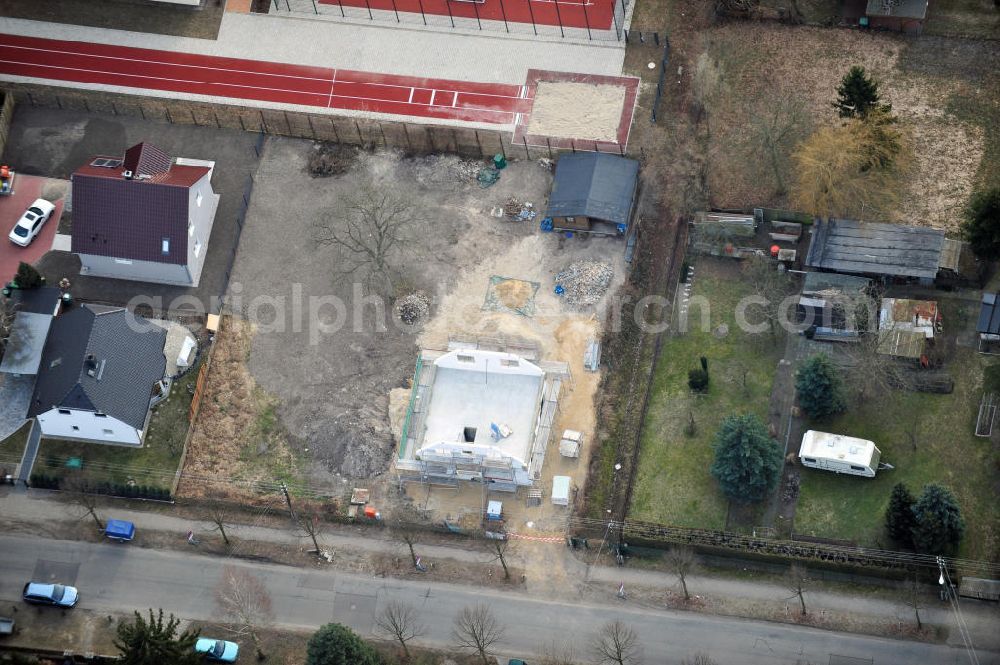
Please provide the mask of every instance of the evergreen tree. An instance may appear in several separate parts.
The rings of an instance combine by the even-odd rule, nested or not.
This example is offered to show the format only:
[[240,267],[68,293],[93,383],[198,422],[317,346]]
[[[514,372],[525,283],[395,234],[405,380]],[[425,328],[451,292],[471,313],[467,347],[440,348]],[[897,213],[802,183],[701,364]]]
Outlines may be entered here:
[[913,508],[915,500],[909,490],[904,483],[898,483],[893,488],[889,503],[885,513],[885,525],[886,531],[891,540],[897,544],[906,547],[912,547],[913,539],[913,530],[915,523]]
[[171,614],[165,623],[162,608],[155,614],[150,608],[148,621],[135,611],[133,621],[120,623],[117,628],[117,637],[114,643],[121,652],[120,662],[124,665],[202,665],[202,656],[194,651],[198,636],[198,632],[185,631],[178,636],[177,629],[180,621]]
[[334,623],[330,623],[323,626],[310,638],[307,649],[306,665],[381,665],[381,659],[377,652],[366,642],[362,638],[345,626]]
[[41,274],[31,265],[24,262],[20,262],[14,280],[20,289],[32,289],[41,286],[43,280]]
[[843,78],[837,89],[837,101],[832,104],[841,118],[865,118],[869,112],[875,109],[879,109],[887,113],[891,112],[891,104],[880,104],[879,84],[865,72],[864,68],[860,66],[853,66]]
[[972,197],[965,211],[965,219],[962,229],[976,256],[986,260],[994,260],[1000,257],[1000,186],[992,189],[976,192]]
[[826,354],[817,354],[808,359],[797,372],[795,385],[800,406],[811,419],[822,419],[843,411],[846,407],[840,375]]
[[951,552],[957,547],[964,533],[965,526],[957,501],[951,491],[937,484],[929,484],[924,487],[922,493],[913,506],[914,521],[913,538],[914,547],[919,552],[936,555]]
[[716,435],[714,444],[715,458],[711,471],[726,496],[737,501],[760,501],[776,486],[780,476],[782,461],[782,450],[771,438],[766,427],[759,417],[753,414],[730,415],[724,419]]

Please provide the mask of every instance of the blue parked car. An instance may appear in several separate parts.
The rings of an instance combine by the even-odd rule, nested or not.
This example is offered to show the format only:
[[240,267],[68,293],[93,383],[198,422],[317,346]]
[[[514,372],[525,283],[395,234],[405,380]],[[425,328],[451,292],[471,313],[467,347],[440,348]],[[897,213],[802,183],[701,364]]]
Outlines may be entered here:
[[233,663],[237,660],[239,648],[237,644],[229,641],[206,638],[199,638],[196,643],[195,647],[195,651],[204,655],[206,659],[218,662]]
[[22,598],[25,602],[43,605],[49,605],[66,608],[71,608],[76,605],[79,599],[79,591],[74,587],[65,585],[30,582],[24,586]]

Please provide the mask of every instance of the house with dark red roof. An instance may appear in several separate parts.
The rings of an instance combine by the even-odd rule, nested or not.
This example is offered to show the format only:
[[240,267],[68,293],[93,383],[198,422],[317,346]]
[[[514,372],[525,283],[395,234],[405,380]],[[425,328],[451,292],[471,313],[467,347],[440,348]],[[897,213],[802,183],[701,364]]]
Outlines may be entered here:
[[196,287],[199,283],[219,198],[210,184],[215,162],[180,158],[174,159],[150,143],[140,143],[128,149],[122,157],[96,156],[72,174],[72,249],[81,259],[81,274],[86,275]]

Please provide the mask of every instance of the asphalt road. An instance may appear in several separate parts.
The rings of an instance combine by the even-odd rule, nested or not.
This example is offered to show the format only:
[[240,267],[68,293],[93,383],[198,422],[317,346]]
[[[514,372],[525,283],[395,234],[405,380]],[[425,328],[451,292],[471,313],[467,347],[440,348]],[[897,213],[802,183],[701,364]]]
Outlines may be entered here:
[[[16,600],[25,581],[50,579],[79,587],[81,594],[80,607],[97,611],[126,611],[157,607],[192,620],[217,621],[212,591],[225,564],[237,565],[259,574],[269,588],[279,625],[307,629],[332,621],[345,623],[363,635],[373,635],[374,616],[388,600],[398,599],[418,606],[428,630],[423,642],[438,646],[449,645],[453,618],[463,606],[487,602],[507,631],[500,650],[503,656],[532,656],[550,643],[575,645],[582,652],[589,638],[604,622],[617,617],[632,626],[640,636],[646,664],[676,663],[698,651],[708,652],[720,665],[772,665],[783,663],[827,665],[832,654],[873,660],[874,665],[931,665],[970,662],[965,651],[949,647],[867,637],[770,623],[632,607],[626,601],[614,606],[529,598],[521,594],[444,584],[427,584],[265,564],[252,564],[190,554],[142,549],[128,546],[0,536],[0,599]],[[980,663],[1000,663],[1000,655],[980,652]]]

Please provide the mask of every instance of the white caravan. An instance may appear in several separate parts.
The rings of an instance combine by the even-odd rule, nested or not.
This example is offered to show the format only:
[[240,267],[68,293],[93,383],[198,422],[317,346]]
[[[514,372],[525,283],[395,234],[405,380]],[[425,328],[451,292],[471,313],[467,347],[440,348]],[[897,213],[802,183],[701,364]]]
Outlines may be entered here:
[[799,457],[803,466],[846,474],[868,477],[874,477],[878,469],[881,452],[872,441],[835,434],[809,430],[803,436]]

